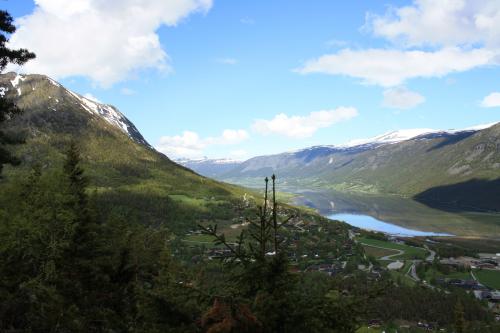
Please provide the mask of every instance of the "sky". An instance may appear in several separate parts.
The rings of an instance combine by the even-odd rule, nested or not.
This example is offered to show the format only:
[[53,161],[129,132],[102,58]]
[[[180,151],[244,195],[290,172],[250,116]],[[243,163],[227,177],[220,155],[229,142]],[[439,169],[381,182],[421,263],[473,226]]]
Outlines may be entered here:
[[500,0],[410,0],[406,1],[256,0],[249,1],[221,0],[9,0],[0,2],[0,7],[12,13],[18,30],[11,37],[10,46],[27,48],[37,54],[37,58],[16,71],[48,75],[75,92],[115,106],[132,121],[150,143],[171,158],[222,158],[241,159],[320,145],[342,144],[351,140],[370,137],[394,130],[415,128],[456,129],[500,121]]

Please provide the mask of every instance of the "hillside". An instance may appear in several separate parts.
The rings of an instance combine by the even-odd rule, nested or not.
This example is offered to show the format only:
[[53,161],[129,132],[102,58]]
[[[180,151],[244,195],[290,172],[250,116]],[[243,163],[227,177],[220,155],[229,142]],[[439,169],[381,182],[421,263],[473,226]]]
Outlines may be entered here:
[[70,141],[76,141],[82,152],[85,170],[97,195],[113,212],[126,216],[129,220],[146,221],[152,224],[167,223],[169,228],[183,230],[193,227],[199,219],[229,219],[237,215],[234,210],[242,201],[245,190],[205,178],[175,163],[151,147],[132,123],[113,106],[97,103],[68,90],[48,77],[41,75],[27,75],[19,76],[14,73],[0,75],[0,94],[6,98],[11,98],[23,111],[22,115],[4,123],[6,130],[26,140],[25,144],[12,146],[22,162],[20,166],[15,168],[9,167],[5,168],[5,178],[20,177],[35,164],[40,164],[44,170],[60,164]]
[[230,171],[239,165],[241,161],[232,160],[228,159],[209,159],[205,158],[203,159],[198,159],[194,160],[186,159],[180,159],[176,161],[180,164],[192,170],[194,170],[198,173],[207,177],[215,178],[220,175]]
[[212,173],[216,178],[236,183],[250,185],[257,179],[266,174],[274,172],[281,176],[285,185],[293,189],[308,188],[334,189],[344,191],[401,195],[407,197],[413,197],[430,205],[437,205],[467,210],[500,210],[498,178],[500,180],[500,123],[490,126],[450,131],[417,130],[393,132],[368,140],[358,140],[343,146],[320,146],[287,153],[252,158],[218,174]]

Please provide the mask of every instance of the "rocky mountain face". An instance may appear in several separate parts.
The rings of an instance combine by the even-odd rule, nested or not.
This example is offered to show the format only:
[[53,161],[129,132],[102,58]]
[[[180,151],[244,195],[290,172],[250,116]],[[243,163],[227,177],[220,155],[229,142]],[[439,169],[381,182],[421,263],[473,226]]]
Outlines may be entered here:
[[30,118],[35,118],[34,113],[61,112],[66,112],[77,109],[87,111],[90,119],[95,118],[104,120],[111,126],[121,131],[138,143],[148,146],[149,145],[134,125],[119,111],[113,106],[99,103],[69,90],[47,76],[41,75],[21,75],[14,73],[8,73],[0,76],[0,96],[14,99],[20,108],[28,110]]

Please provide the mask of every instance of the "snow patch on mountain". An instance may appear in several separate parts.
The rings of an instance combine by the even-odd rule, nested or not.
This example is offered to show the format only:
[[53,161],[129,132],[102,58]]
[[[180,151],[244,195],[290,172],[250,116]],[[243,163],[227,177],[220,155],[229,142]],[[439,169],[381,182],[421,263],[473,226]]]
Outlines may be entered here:
[[436,135],[451,135],[466,132],[474,132],[491,127],[497,124],[498,122],[493,123],[483,124],[460,129],[438,130],[427,128],[407,129],[392,131],[370,138],[352,140],[344,144],[338,145],[321,145],[285,152],[284,154],[293,155],[299,153],[311,152],[321,150],[327,151],[330,150],[332,151],[360,149],[372,149],[383,145],[399,143],[404,141],[422,138],[423,140],[429,135],[435,134]]
[[[17,92],[18,97],[22,95],[22,91],[27,92],[34,91],[36,86],[40,85],[40,80],[45,80],[51,85],[55,87],[56,91],[49,89],[50,95],[46,96],[48,100],[52,100],[58,104],[68,98],[73,103],[80,106],[84,110],[90,113],[98,116],[114,127],[119,129],[126,134],[133,140],[150,148],[152,148],[150,144],[146,141],[134,125],[120,112],[113,106],[94,101],[81,95],[67,89],[60,84],[49,77],[42,75],[22,75],[12,72],[1,75],[9,80],[3,83],[4,87],[0,87],[0,97],[4,97],[7,93],[11,85]],[[49,109],[56,111],[54,107],[49,106]]]
[[212,159],[205,157],[203,158],[195,159],[191,159],[183,158],[175,159],[174,161],[180,164],[190,163],[191,164],[201,164],[205,163],[216,164],[224,165],[225,164],[235,164],[244,162],[241,160],[230,159],[226,158],[218,159]]
[[119,128],[124,132],[130,136],[128,122],[124,116],[118,111],[109,105],[103,104],[98,103],[80,95],[69,90],[67,91],[74,97],[79,100],[81,106],[90,113],[92,113],[100,116],[104,119],[109,123]]
[[17,74],[13,80],[11,80],[11,84],[12,84],[14,88],[17,88],[18,84],[19,86],[20,81],[24,81],[25,79],[22,75],[18,74]]
[[19,74],[17,74],[15,78],[11,81],[12,86],[17,89],[18,96],[21,96],[22,92],[20,87],[19,86],[20,81],[24,81],[25,79],[26,78]]
[[411,129],[394,131],[388,132],[378,136],[366,139],[358,139],[349,141],[347,144],[339,146],[342,147],[352,147],[364,145],[369,144],[382,144],[395,143],[404,141],[426,134],[438,132],[432,129],[424,128],[419,129]]
[[378,136],[366,139],[351,140],[346,145],[335,146],[340,148],[343,147],[349,148],[367,145],[377,145],[398,143],[432,134],[455,134],[465,132],[473,132],[485,129],[493,126],[499,122],[483,124],[460,129],[438,130],[426,128],[408,129],[388,132]]

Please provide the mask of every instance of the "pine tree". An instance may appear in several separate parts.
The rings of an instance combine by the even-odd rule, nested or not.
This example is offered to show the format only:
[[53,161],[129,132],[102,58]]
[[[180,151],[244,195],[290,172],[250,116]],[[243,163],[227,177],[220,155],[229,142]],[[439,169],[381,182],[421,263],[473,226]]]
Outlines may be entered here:
[[[218,297],[209,311],[205,314],[206,322],[214,325],[214,332],[224,332],[224,328],[228,329],[238,327],[240,331],[244,325],[251,323],[257,327],[262,327],[262,332],[284,332],[290,327],[289,323],[294,320],[290,315],[296,302],[290,298],[290,291],[295,287],[295,281],[288,269],[288,260],[279,233],[280,228],[291,220],[295,216],[292,215],[282,221],[278,221],[278,206],[276,200],[276,177],[272,175],[272,199],[268,203],[269,179],[265,177],[265,189],[263,205],[258,209],[258,217],[254,220],[248,220],[249,225],[249,240],[242,231],[236,244],[232,244],[227,241],[224,234],[219,234],[216,226],[200,227],[204,233],[213,236],[216,244],[223,245],[231,251],[231,256],[226,260],[233,268],[234,275],[229,279],[236,282],[234,289],[238,290],[237,294],[224,297]],[[253,310],[258,320],[245,322],[247,318],[255,316],[242,301],[236,301],[240,298],[250,299],[253,304]],[[211,316],[220,316],[219,320],[214,320]]]
[[80,151],[76,143],[72,142],[67,150],[63,170],[65,185],[65,205],[70,213],[68,222],[72,228],[72,232],[67,249],[64,253],[59,282],[61,291],[66,300],[70,302],[79,316],[79,320],[74,320],[79,324],[71,329],[78,330],[84,327],[89,331],[99,331],[100,327],[106,324],[107,319],[104,314],[106,311],[104,306],[109,299],[103,296],[109,280],[105,267],[108,263],[108,257],[103,250],[101,226],[92,215],[87,192],[88,180],[81,165]]
[[454,322],[455,329],[455,333],[465,333],[466,331],[466,324],[464,316],[464,308],[461,302],[457,301],[455,305],[454,313],[455,323]]
[[8,64],[11,63],[19,65],[22,65],[28,61],[35,58],[35,54],[25,49],[18,49],[16,50],[10,49],[5,45],[8,41],[6,34],[12,34],[16,31],[16,27],[13,24],[13,19],[11,15],[6,11],[0,9],[0,71],[3,71]]
[[[6,66],[10,63],[21,65],[25,63],[29,60],[35,58],[35,54],[25,49],[12,50],[7,47],[8,38],[6,34],[11,34],[15,32],[16,28],[13,24],[13,19],[7,11],[0,10],[0,72],[4,70]],[[1,131],[0,132],[0,175],[4,164],[16,164],[20,161],[8,151],[5,145],[10,144],[19,143],[19,141],[12,138],[8,135]],[[0,124],[20,112],[14,103],[4,98],[0,98]]]

